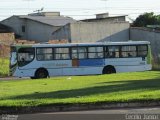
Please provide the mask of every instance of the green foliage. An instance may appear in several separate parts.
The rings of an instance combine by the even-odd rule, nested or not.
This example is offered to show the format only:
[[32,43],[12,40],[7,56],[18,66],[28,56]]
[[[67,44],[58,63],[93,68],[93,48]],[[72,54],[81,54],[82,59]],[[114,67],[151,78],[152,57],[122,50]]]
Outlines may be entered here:
[[150,13],[145,13],[142,15],[141,15],[138,17],[136,19],[133,23],[133,27],[146,27],[148,25],[159,25],[160,23],[160,16],[158,15],[154,15],[154,13],[152,12]]
[[71,104],[92,103],[107,102],[105,103],[114,102],[124,102],[139,101],[160,100],[160,72],[152,71],[146,72],[123,73],[118,74],[106,75],[84,76],[59,77],[49,78],[51,79],[29,80],[9,80],[11,81],[1,80],[0,83],[0,106],[34,106],[45,105],[62,104],[66,104],[70,103]]

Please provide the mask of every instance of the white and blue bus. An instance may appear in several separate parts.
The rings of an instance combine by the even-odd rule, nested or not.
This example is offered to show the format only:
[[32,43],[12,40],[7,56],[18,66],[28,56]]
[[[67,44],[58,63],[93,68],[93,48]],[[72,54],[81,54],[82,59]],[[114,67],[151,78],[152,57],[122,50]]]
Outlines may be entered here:
[[56,44],[44,44],[22,45],[15,45],[11,46],[10,70],[10,74],[13,76],[21,77],[42,78],[46,78],[52,76],[76,75],[81,75],[102,74],[106,74],[124,72],[140,71],[151,70],[151,52],[150,43],[146,41],[131,41],[127,42],[122,42],[92,43],[78,43]]

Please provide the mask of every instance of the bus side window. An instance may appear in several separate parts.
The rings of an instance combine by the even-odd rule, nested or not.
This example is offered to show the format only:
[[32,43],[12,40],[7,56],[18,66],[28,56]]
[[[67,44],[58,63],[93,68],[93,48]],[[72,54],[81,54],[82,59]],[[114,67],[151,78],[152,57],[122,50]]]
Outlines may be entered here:
[[122,46],[121,49],[121,57],[126,58],[136,57],[137,56],[136,47],[135,45],[124,45],[126,46]]
[[114,51],[112,52],[111,53],[111,57],[114,58],[115,58],[116,54]]
[[128,53],[128,57],[132,57],[131,53]]
[[78,59],[78,49],[75,47],[73,47],[71,51],[72,59]]
[[107,57],[112,58],[118,58],[119,56],[119,46],[108,46],[109,56]]
[[99,46],[95,46],[97,47],[88,47],[88,58],[103,58],[104,57],[103,54],[103,47]]
[[108,58],[109,56],[109,52],[106,52],[105,50],[105,58]]

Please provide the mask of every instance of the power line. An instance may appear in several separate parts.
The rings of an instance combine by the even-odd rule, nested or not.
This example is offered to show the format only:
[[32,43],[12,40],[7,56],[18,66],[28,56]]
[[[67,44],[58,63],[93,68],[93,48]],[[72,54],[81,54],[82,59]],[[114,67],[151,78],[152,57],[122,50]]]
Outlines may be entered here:
[[[154,9],[155,10],[159,10],[159,8],[147,8],[149,7],[143,8],[121,8],[111,7],[107,7],[107,9],[111,9],[120,10],[145,10],[150,9],[150,10]],[[55,9],[68,10],[92,10],[103,9],[105,9],[101,7],[99,8],[46,8],[49,9]],[[0,10],[26,10],[35,9],[39,9],[39,7],[37,8],[2,8],[1,6]]]
[[[95,16],[95,14],[90,14],[90,15],[80,14],[78,15],[78,14],[75,15],[75,14],[66,14],[61,16]],[[140,13],[140,12],[137,12],[137,13],[128,13],[127,15],[133,15],[133,14],[143,14],[144,12],[142,12]],[[125,14],[110,14],[110,17],[113,17],[112,15],[114,15],[114,16],[121,16]],[[0,14],[0,17],[14,16],[14,15],[2,15],[2,14]],[[156,12],[156,14],[160,14],[160,12]],[[19,15],[15,15],[15,16],[19,16]],[[58,20],[60,20],[59,18]],[[126,14],[125,15],[126,15]]]

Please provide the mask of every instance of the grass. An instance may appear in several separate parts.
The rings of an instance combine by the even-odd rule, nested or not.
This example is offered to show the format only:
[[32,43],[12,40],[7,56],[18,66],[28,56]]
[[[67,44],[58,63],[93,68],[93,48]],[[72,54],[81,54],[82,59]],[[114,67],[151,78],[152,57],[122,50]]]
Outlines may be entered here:
[[148,72],[143,72],[125,73],[109,75],[82,76],[62,77],[57,77],[48,79],[30,80],[9,80],[11,81],[3,80],[0,81],[0,106],[19,106],[17,107],[26,106],[35,106],[44,105],[63,104],[92,103],[99,103],[104,102],[108,103],[113,102],[126,102],[141,101],[160,100],[160,71],[146,71]]
[[1,59],[3,58],[0,58],[0,77],[4,77],[8,76],[9,72],[9,60],[5,58]]

